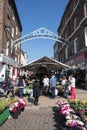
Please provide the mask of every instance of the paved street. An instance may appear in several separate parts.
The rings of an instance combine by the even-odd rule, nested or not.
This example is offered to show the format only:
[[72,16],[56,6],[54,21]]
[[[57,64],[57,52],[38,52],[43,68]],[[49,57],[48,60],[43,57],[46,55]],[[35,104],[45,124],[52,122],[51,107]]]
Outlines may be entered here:
[[[0,130],[61,130],[60,125],[61,122],[60,122],[57,111],[57,107],[56,102],[59,100],[67,100],[67,99],[60,97],[55,98],[57,99],[52,99],[48,97],[44,96],[41,96],[39,101],[39,105],[38,106],[34,106],[33,103],[33,99],[27,99],[27,105],[24,112],[21,112],[21,113],[18,118],[19,119],[13,119],[12,117],[5,122],[1,127],[0,125]],[[83,99],[87,99],[87,90],[82,90],[78,89],[76,90],[77,98]]]

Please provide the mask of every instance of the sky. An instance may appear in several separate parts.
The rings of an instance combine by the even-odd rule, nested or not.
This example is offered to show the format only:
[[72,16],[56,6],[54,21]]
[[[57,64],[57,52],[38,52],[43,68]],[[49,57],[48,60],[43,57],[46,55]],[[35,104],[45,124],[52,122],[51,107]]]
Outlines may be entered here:
[[[46,28],[51,31],[57,34],[57,30],[61,21],[61,19],[67,4],[70,1],[68,0],[15,0],[15,1],[17,8],[20,19],[22,26],[23,30],[22,31],[22,36],[23,36],[32,32],[42,27]],[[41,38],[39,39],[30,40],[21,44],[22,48],[22,50],[27,52],[28,58],[28,62],[32,62],[36,60],[45,56],[49,57],[54,57],[53,47],[55,43],[55,41],[54,40],[42,39]]]

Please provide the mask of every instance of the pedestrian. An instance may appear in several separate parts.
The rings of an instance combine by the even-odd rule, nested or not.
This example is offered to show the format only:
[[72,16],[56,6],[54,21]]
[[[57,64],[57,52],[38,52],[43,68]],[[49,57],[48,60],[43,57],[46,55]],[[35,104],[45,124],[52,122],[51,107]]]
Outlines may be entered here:
[[63,95],[66,99],[67,95],[67,80],[66,76],[63,76],[61,83],[63,87],[64,91]]
[[43,81],[44,93],[47,94],[49,89],[49,79],[46,74],[43,79]]
[[52,97],[54,100],[55,96],[55,91],[57,84],[57,80],[55,75],[53,71],[52,74],[52,75],[50,79],[50,85]]
[[22,76],[19,76],[18,84],[19,90],[18,89],[19,97],[23,97],[23,91],[25,86],[25,82]]
[[75,99],[76,98],[75,89],[76,85],[76,81],[73,75],[73,73],[71,73],[69,77],[69,80],[71,84],[70,83],[71,89],[71,99]]
[[40,93],[40,84],[38,79],[35,79],[34,83],[33,84],[33,96],[35,100],[34,101],[34,105],[38,105]]
[[2,87],[2,85],[5,79],[3,74],[2,73],[0,80],[0,87]]
[[10,79],[9,75],[6,81],[7,93],[7,97],[9,97],[9,93],[11,93],[13,98],[14,96],[14,83],[12,79],[11,77]]
[[40,78],[40,95],[42,95],[44,91],[42,90],[44,90],[43,87],[43,75],[41,75]]

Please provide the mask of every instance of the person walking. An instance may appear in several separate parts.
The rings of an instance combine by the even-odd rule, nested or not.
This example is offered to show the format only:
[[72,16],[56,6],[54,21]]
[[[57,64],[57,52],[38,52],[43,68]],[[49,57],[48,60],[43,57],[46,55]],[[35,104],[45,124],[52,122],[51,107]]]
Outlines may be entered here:
[[71,89],[71,99],[75,99],[76,98],[75,89],[76,84],[75,86],[76,81],[72,73],[71,73],[69,77],[69,80],[71,84],[70,83]]
[[35,100],[34,101],[34,105],[38,105],[40,93],[40,84],[38,79],[35,79],[34,83],[33,84],[33,96]]
[[46,74],[43,79],[43,81],[44,93],[47,94],[49,89],[49,79]]
[[63,95],[66,99],[67,95],[67,90],[66,92],[67,88],[67,80],[66,76],[63,76],[61,83],[64,89],[64,91]]
[[10,92],[12,95],[13,98],[14,96],[14,84],[12,79],[8,76],[7,80],[6,81],[7,92],[7,96],[8,98]]
[[17,86],[19,87],[18,94],[19,92],[19,97],[23,97],[23,91],[25,86],[25,82],[22,76],[20,76],[18,81],[18,85]]
[[55,96],[55,91],[57,84],[57,80],[55,76],[54,72],[52,72],[52,75],[50,79],[50,85],[52,97],[54,100]]

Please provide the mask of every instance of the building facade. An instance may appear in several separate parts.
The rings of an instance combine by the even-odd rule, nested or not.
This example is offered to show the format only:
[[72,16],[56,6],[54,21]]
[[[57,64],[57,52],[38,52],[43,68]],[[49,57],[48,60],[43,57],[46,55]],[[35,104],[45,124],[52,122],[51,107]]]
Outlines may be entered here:
[[21,51],[21,66],[27,65],[28,63],[28,57],[27,52],[23,51]]
[[14,45],[13,41],[14,41],[19,38],[21,37],[22,28],[20,20],[16,6],[15,1],[13,0],[0,0],[0,78],[3,74],[5,79],[6,74],[7,75],[8,75],[12,77],[16,77],[19,72],[19,71],[18,67],[21,61],[20,62],[21,57],[21,53],[20,49],[21,47],[20,43],[19,45]]
[[54,57],[55,59],[64,63],[68,65],[72,66],[73,69],[76,69],[76,78],[80,80],[82,85],[87,89],[87,0],[69,0],[68,4],[67,5],[63,15],[59,26],[57,32],[58,32],[59,40],[63,41],[61,42],[63,43],[56,42],[54,45]]

